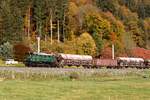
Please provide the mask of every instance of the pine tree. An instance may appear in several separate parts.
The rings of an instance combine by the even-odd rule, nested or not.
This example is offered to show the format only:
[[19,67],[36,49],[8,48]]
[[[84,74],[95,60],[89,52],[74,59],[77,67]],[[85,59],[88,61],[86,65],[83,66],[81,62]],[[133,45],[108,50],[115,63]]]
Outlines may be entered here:
[[3,32],[1,33],[3,34],[2,37],[3,37],[1,41],[1,43],[3,43],[9,41],[10,43],[13,42],[22,41],[23,35],[23,24],[24,22],[23,15],[27,5],[28,5],[28,0],[1,0],[0,5],[0,12],[2,27]]
[[33,14],[34,20],[36,23],[36,31],[38,34],[38,35],[42,37],[43,35],[44,34],[45,34],[44,30],[44,26],[46,21],[45,22],[46,18],[46,11],[45,4],[46,6],[45,1],[41,0],[34,0],[33,3],[33,10],[34,10]]

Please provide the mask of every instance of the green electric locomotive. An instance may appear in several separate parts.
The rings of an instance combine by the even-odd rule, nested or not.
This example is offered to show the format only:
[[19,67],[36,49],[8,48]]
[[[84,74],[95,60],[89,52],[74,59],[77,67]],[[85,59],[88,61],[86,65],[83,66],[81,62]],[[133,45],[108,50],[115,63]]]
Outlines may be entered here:
[[41,53],[31,53],[29,54],[28,54],[24,62],[26,66],[31,67],[52,67],[57,66],[57,60],[55,56],[51,54]]

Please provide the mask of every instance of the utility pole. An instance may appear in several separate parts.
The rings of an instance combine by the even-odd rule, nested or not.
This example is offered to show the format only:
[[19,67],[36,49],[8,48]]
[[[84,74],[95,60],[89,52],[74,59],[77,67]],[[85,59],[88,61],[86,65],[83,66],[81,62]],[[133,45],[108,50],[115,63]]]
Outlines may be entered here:
[[37,37],[38,47],[38,55],[40,52],[40,36]]
[[59,19],[57,22],[57,27],[58,39],[58,44],[60,41],[60,37],[59,24]]
[[114,61],[115,57],[114,48],[114,44],[112,44],[112,58]]
[[39,32],[38,30],[39,34],[39,38],[42,34],[42,23],[40,21],[39,26]]
[[111,34],[112,46],[112,58],[114,61],[115,57],[115,49],[114,51],[115,47],[114,46],[116,38],[116,34],[113,32],[109,33]]

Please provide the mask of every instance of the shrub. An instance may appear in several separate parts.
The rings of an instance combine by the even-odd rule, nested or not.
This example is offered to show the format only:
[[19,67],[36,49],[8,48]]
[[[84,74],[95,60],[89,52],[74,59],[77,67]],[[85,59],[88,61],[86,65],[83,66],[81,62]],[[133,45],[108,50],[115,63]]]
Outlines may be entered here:
[[70,79],[74,80],[74,79],[78,80],[80,77],[78,73],[76,72],[71,72],[69,76]]
[[13,48],[14,52],[14,56],[17,61],[23,61],[25,57],[25,55],[31,51],[30,47],[27,46],[22,43],[20,43],[15,45],[14,46]]
[[2,59],[6,59],[14,57],[13,56],[13,46],[8,42],[5,43],[1,45],[0,46],[0,56]]

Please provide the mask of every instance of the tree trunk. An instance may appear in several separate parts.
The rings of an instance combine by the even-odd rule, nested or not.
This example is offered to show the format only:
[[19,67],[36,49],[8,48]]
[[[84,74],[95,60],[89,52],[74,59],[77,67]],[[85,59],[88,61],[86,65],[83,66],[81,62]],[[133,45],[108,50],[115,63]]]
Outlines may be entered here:
[[51,37],[50,35],[51,39],[51,46],[53,41],[52,40],[53,35],[53,31],[52,26],[53,26],[52,17],[52,13],[50,12],[51,17],[50,20],[50,28],[51,32],[50,30]]
[[60,41],[60,34],[59,23],[59,19],[57,22],[57,27],[58,39],[58,44]]

